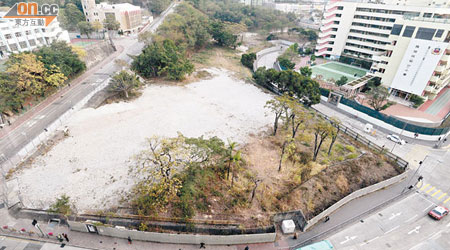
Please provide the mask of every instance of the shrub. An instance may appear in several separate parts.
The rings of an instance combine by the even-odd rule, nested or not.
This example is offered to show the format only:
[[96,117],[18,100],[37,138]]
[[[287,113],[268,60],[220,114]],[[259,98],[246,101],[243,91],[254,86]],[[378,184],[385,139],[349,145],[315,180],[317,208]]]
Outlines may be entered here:
[[358,154],[356,153],[351,153],[353,154],[349,154],[347,157],[347,159],[354,159],[358,157]]
[[425,100],[420,96],[414,94],[412,95],[411,96],[409,100],[414,103],[413,106],[415,108],[417,108],[423,104]]
[[248,54],[242,54],[241,58],[240,60],[243,65],[252,70],[253,70],[253,64],[256,59],[256,54],[254,53],[250,53]]
[[66,215],[70,215],[72,211],[70,204],[70,197],[64,194],[59,198],[57,198],[55,203],[51,205],[49,210],[50,212],[59,213]]
[[357,151],[356,150],[354,146],[350,145],[346,145],[345,148],[347,150],[353,153]]

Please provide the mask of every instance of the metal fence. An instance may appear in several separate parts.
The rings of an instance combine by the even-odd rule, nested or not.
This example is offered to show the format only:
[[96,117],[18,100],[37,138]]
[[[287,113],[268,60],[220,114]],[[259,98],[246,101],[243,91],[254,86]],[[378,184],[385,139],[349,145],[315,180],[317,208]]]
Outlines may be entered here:
[[[354,109],[391,125],[400,129],[403,129],[410,132],[425,135],[444,135],[450,131],[450,127],[442,128],[433,128],[425,127],[408,123],[391,116],[388,116],[370,108],[360,104],[352,100],[347,99],[342,96],[339,102]],[[320,91],[321,95],[328,97],[330,92],[329,90],[321,88]]]
[[[341,131],[349,136],[356,141],[357,141],[369,147],[369,149],[373,150],[375,152],[385,155],[388,161],[395,163],[399,167],[403,169],[405,171],[409,164],[409,162],[394,154],[388,151],[388,149],[383,146],[384,147],[381,147],[372,142],[368,139],[361,135],[357,132],[346,126],[342,124],[339,124],[340,131]],[[329,122],[331,118],[317,110],[316,111],[323,115]]]

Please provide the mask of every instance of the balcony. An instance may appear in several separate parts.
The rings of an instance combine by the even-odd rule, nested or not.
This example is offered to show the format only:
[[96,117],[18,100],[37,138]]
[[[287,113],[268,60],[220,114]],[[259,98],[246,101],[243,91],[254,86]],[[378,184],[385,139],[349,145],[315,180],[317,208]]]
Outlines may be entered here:
[[435,75],[434,75],[430,78],[430,82],[437,83],[439,79],[439,77]]
[[441,61],[444,62],[448,62],[449,57],[450,56],[445,54],[441,57]]
[[443,65],[440,65],[436,67],[435,72],[439,73],[443,73],[443,71],[447,68]]

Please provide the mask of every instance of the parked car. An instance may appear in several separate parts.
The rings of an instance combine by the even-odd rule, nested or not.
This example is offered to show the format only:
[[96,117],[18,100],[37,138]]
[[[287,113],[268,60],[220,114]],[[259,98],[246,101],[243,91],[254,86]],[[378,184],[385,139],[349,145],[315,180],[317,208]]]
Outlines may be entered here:
[[437,220],[441,220],[444,216],[448,215],[449,211],[450,210],[442,206],[437,206],[428,213],[429,216]]
[[388,139],[392,141],[401,145],[407,144],[406,143],[406,141],[402,139],[398,136],[394,134],[390,134],[392,135],[388,135],[387,138]]

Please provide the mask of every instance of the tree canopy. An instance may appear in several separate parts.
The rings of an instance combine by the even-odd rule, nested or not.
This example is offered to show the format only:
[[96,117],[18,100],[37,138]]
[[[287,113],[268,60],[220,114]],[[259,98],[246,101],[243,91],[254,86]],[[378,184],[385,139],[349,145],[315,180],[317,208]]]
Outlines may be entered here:
[[131,66],[133,70],[134,70],[144,77],[148,78],[160,76],[166,76],[170,79],[175,80],[180,80],[184,79],[185,75],[193,72],[194,68],[193,64],[188,61],[183,48],[175,45],[175,43],[171,40],[167,39],[162,42],[156,42],[151,44],[144,48],[143,52],[138,56],[136,57]]

